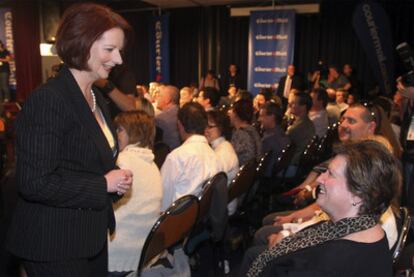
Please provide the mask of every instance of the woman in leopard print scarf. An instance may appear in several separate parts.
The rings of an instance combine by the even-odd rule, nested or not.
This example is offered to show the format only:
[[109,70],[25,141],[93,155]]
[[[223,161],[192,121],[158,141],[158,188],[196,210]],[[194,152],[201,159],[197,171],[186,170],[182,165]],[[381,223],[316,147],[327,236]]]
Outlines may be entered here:
[[[363,142],[342,144],[335,149],[336,155],[329,165],[328,170],[318,178],[318,195],[317,202],[321,208],[329,215],[331,220],[314,225],[284,239],[277,245],[262,252],[251,264],[246,276],[260,276],[268,274],[272,265],[279,258],[309,248],[322,245],[327,242],[341,239],[369,244],[376,243],[384,238],[384,233],[378,222],[380,216],[390,204],[395,195],[399,193],[401,182],[401,176],[398,164],[392,155],[383,146],[376,142],[368,140]],[[333,268],[328,270],[334,271],[337,269]],[[290,270],[285,268],[285,272]]]

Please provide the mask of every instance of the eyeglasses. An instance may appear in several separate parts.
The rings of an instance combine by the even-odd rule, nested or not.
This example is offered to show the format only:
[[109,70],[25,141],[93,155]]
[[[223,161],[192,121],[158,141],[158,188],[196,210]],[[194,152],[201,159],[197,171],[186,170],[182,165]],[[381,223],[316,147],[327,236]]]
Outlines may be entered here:
[[207,128],[210,129],[217,127],[217,125],[207,125]]

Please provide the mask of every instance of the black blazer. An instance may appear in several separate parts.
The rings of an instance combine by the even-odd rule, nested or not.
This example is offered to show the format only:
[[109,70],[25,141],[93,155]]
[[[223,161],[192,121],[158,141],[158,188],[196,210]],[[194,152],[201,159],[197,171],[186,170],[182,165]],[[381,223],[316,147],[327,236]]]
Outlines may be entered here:
[[[14,254],[25,259],[37,261],[52,261],[95,256],[104,246],[108,235],[106,230],[115,228],[114,216],[111,203],[112,197],[107,191],[104,174],[115,168],[116,153],[114,154],[73,76],[67,68],[63,66],[60,75],[34,91],[26,101],[16,123],[17,180],[19,192],[18,204],[10,227],[6,247]],[[116,135],[101,94],[94,89],[98,104],[116,141]]]
[[[302,90],[303,88],[303,81],[301,77],[297,75],[294,75],[292,78],[291,89],[295,89]],[[284,76],[280,78],[279,83],[277,90],[277,95],[282,99],[285,86],[285,84],[287,76]]]

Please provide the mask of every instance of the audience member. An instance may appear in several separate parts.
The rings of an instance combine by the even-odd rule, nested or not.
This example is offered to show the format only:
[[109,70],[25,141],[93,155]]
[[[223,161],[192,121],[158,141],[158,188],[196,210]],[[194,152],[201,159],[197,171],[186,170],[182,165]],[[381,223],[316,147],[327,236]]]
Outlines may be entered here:
[[348,94],[347,91],[340,89],[336,91],[336,104],[338,107],[340,111],[340,113],[343,113],[349,106],[347,103]]
[[326,109],[327,104],[328,100],[328,96],[325,90],[321,89],[313,89],[310,94],[312,101],[312,106],[309,112],[309,118],[313,123],[315,128],[315,132],[318,137],[321,138],[325,135],[329,124],[334,122],[329,122],[329,118]]
[[291,164],[288,175],[295,173],[301,155],[305,149],[307,145],[311,140],[315,134],[315,128],[312,122],[309,118],[308,113],[312,106],[312,100],[308,93],[300,92],[294,95],[293,100],[289,105],[291,112],[295,117],[295,119],[292,125],[288,127],[286,133],[292,142],[295,146],[295,153],[292,159]]
[[[217,156],[219,166],[219,170],[225,172],[228,178],[228,186],[232,182],[239,170],[239,164],[237,156],[233,147],[228,141],[231,137],[230,123],[228,117],[220,111],[210,111],[207,113],[208,117],[208,124],[205,133],[206,138],[215,152]],[[228,212],[230,216],[236,211],[237,205],[237,201],[231,202],[228,207]]]
[[202,78],[200,80],[199,85],[199,89],[200,91],[207,87],[212,87],[216,89],[218,91],[220,91],[220,88],[218,79],[216,78],[214,70],[210,69],[211,70],[208,70],[206,75]]
[[121,112],[115,119],[115,123],[117,127],[118,140],[120,151],[117,161],[117,165],[121,168],[131,170],[135,177],[131,188],[124,196],[121,200],[114,204],[115,215],[117,222],[116,232],[112,234],[108,248],[109,271],[118,273],[123,272],[135,271],[138,267],[142,248],[150,231],[160,214],[162,194],[162,184],[160,172],[154,161],[154,155],[151,149],[153,145],[155,133],[155,127],[154,118],[143,111]]
[[298,75],[295,74],[295,66],[291,64],[287,66],[287,75],[280,78],[278,87],[277,88],[277,94],[282,100],[282,102],[285,108],[288,101],[289,94],[291,90],[291,89],[295,89],[299,90],[299,91],[303,89],[303,82],[302,78]]
[[253,159],[258,159],[261,154],[261,142],[259,134],[256,130],[251,124],[253,117],[253,109],[252,102],[248,100],[240,100],[235,102],[229,111],[229,115],[231,124],[234,128],[231,140],[231,144],[232,144],[237,154],[240,165],[243,165]]
[[[369,140],[357,143],[350,143],[339,146],[336,150],[336,155],[329,165],[328,170],[318,178],[317,202],[329,216],[330,220],[311,226],[291,236],[284,238],[276,245],[262,251],[263,247],[251,248],[245,255],[241,272],[250,276],[277,276],[281,274],[302,275],[334,275],[338,273],[351,276],[357,275],[370,276],[392,276],[392,261],[385,234],[379,223],[380,216],[387,208],[398,193],[401,182],[401,176],[397,160],[392,156],[386,148],[377,142]],[[368,169],[371,174],[366,174]]]
[[156,107],[162,112],[155,116],[155,120],[156,124],[163,132],[163,142],[167,144],[171,148],[169,149],[174,149],[180,145],[180,138],[178,129],[177,124],[177,119],[179,100],[179,92],[177,88],[168,84],[167,86],[162,86],[156,100]]
[[229,86],[228,91],[227,90],[228,94],[229,95],[221,97],[218,106],[221,108],[228,107],[232,105],[236,101],[237,93],[237,88],[234,86]]
[[209,111],[214,110],[217,106],[219,99],[220,98],[219,93],[215,88],[211,87],[207,87],[201,90],[200,90],[199,94],[197,98],[197,102],[207,111]]
[[184,106],[184,104],[188,103],[193,101],[193,90],[189,87],[183,87],[180,91],[180,107]]
[[239,73],[239,69],[237,65],[235,64],[230,64],[229,66],[227,79],[226,81],[226,85],[225,89],[229,89],[232,85],[233,86],[237,89],[242,88],[241,77]]
[[337,67],[335,66],[330,66],[329,68],[327,82],[327,89],[331,89],[336,90],[341,89],[347,91],[351,88],[351,85],[349,81],[344,75],[340,74]]
[[281,107],[274,103],[268,101],[260,110],[259,117],[259,121],[264,132],[261,140],[262,142],[262,152],[265,153],[271,151],[272,158],[271,162],[266,170],[265,175],[267,177],[271,177],[272,173],[272,169],[281,151],[290,143],[290,139],[286,135],[281,128],[282,114]]
[[208,144],[208,142],[204,135],[208,121],[206,113],[200,104],[192,102],[184,105],[178,112],[178,127],[180,135],[183,141],[182,145],[171,152],[167,157],[161,169],[162,180],[164,192],[163,191],[162,210],[166,210],[176,199],[188,194],[199,195],[203,182],[212,177],[219,172],[220,168],[216,155],[212,148]]
[[89,276],[92,271],[94,276],[108,276],[107,248],[108,228],[112,234],[116,225],[111,203],[129,190],[133,179],[132,171],[116,168],[115,161],[117,150],[116,136],[105,101],[97,88],[92,85],[97,79],[106,78],[113,66],[122,63],[121,52],[126,42],[131,28],[123,18],[105,6],[89,3],[81,3],[72,6],[65,10],[57,31],[56,49],[59,56],[65,64],[56,78],[50,80],[31,93],[19,115],[16,126],[17,142],[17,172],[16,176],[19,189],[19,198],[7,241],[9,251],[20,258],[28,276]]

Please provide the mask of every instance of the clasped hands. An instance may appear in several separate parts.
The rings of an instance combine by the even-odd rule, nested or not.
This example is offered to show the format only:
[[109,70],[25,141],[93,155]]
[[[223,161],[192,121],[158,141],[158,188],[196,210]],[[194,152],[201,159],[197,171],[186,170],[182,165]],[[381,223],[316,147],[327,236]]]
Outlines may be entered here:
[[105,178],[107,182],[107,191],[111,193],[112,193],[116,192],[118,195],[122,195],[126,193],[131,187],[133,179],[133,175],[131,171],[130,170],[122,169],[115,169],[117,170],[112,170],[105,175]]

